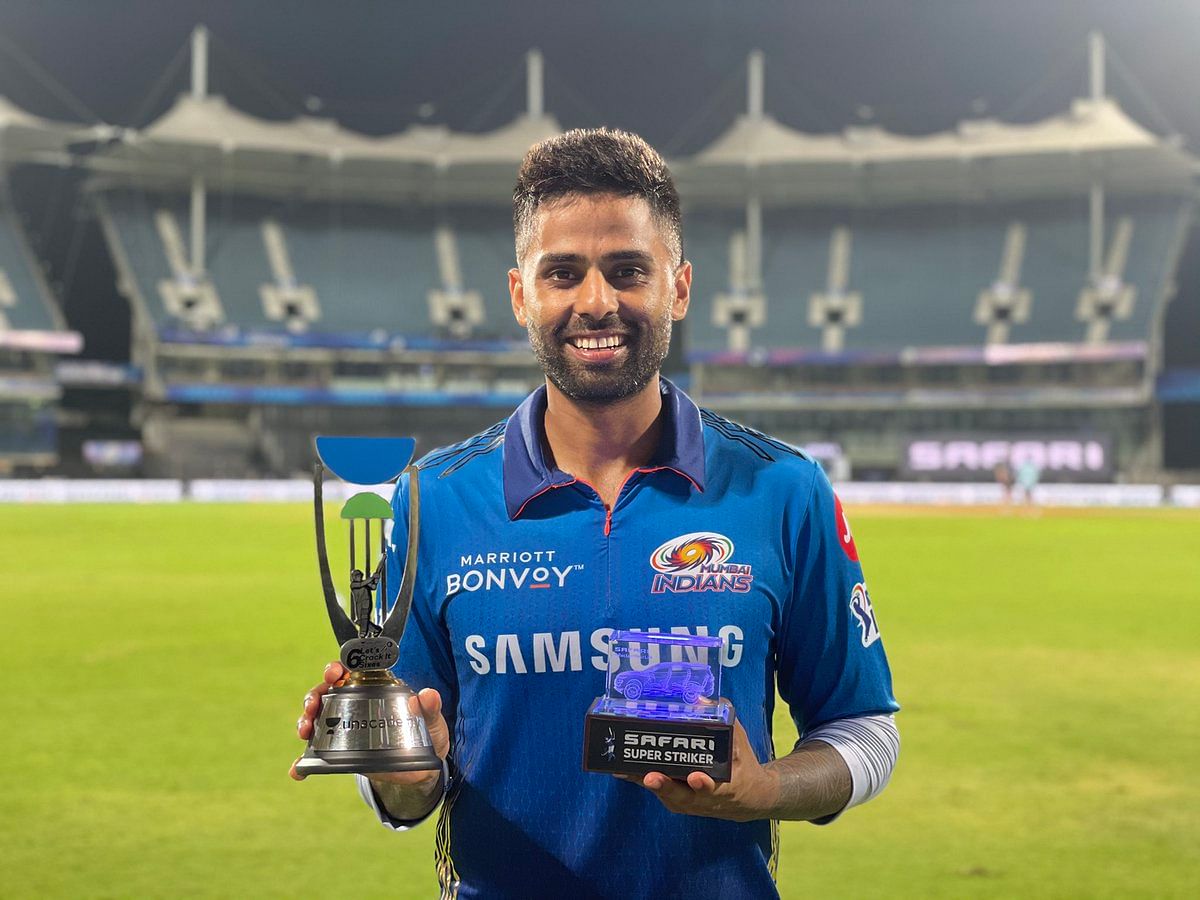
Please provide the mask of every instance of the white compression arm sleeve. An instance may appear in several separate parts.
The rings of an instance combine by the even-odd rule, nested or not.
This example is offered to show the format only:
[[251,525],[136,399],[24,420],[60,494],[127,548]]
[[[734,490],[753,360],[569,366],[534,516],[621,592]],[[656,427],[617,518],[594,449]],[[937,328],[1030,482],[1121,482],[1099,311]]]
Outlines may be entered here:
[[864,803],[878,795],[888,783],[898,757],[900,738],[892,715],[871,715],[830,721],[807,733],[802,740],[802,744],[820,741],[832,746],[843,758],[851,774],[852,790],[850,799],[845,807],[835,815],[812,821],[816,824],[828,824],[852,807]]

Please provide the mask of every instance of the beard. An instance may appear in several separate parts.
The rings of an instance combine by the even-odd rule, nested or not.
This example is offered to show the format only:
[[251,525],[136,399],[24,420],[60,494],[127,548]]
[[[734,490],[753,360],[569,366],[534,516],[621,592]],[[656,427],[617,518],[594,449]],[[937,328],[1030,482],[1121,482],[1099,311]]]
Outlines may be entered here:
[[[668,313],[656,321],[630,322],[612,313],[597,321],[586,317],[574,319],[561,327],[537,327],[531,320],[527,328],[532,349],[548,380],[566,397],[580,403],[607,404],[616,402],[637,394],[647,386],[659,372],[669,350],[673,322]],[[578,337],[591,330],[618,329],[626,336],[624,359],[620,362],[588,363],[569,357],[565,349],[566,335]]]

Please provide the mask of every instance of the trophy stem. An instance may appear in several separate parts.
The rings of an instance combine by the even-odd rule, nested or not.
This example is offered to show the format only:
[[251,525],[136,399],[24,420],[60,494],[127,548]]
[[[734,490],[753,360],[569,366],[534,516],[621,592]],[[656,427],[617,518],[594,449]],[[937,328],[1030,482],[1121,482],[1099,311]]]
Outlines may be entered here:
[[393,685],[402,683],[387,669],[373,669],[371,670],[351,671],[339,685],[353,687],[375,685]]
[[342,608],[335,590],[330,570],[324,531],[323,500],[323,474],[324,466],[318,462],[314,467],[313,479],[314,485],[314,520],[318,567],[328,617],[335,635],[340,643],[344,643],[357,637],[357,629]]
[[379,589],[376,595],[375,611],[377,624],[382,628],[385,620],[387,599],[387,577],[385,523],[381,521],[379,538],[380,554],[383,564],[380,571]]
[[409,487],[407,553],[401,581],[394,602],[383,623],[383,634],[398,642],[402,635],[411,605],[415,588],[420,527],[420,485],[418,468],[411,464],[405,471],[410,474]]

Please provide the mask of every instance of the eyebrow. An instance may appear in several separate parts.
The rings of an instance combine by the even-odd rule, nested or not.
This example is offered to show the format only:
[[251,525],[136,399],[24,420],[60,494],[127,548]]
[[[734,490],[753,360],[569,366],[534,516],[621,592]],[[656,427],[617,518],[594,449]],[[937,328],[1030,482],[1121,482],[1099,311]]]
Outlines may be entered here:
[[[603,255],[600,259],[600,263],[626,262],[638,262],[644,264],[650,264],[654,261],[652,255],[643,251],[630,249],[611,252]],[[587,262],[587,258],[580,254],[566,253],[546,253],[538,261],[539,267],[551,264],[578,264]]]

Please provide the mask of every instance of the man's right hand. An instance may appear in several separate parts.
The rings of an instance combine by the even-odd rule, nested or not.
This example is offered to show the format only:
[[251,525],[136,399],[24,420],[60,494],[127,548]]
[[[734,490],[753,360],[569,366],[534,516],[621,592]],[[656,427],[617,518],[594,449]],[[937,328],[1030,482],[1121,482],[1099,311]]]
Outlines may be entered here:
[[[441,759],[445,759],[449,751],[450,741],[448,727],[441,713],[442,703],[439,692],[431,688],[425,688],[410,699],[410,711],[423,717],[436,754]],[[329,689],[342,681],[348,672],[339,661],[333,661],[325,668],[323,681],[315,686],[305,695],[302,714],[297,723],[297,732],[300,739],[307,741],[313,733],[314,721],[320,709],[322,697]],[[367,775],[376,785],[421,786],[430,791],[441,776],[441,772],[416,771],[412,772],[373,773]],[[298,773],[294,761],[289,774],[296,781],[304,780],[305,776]]]

